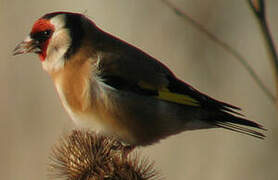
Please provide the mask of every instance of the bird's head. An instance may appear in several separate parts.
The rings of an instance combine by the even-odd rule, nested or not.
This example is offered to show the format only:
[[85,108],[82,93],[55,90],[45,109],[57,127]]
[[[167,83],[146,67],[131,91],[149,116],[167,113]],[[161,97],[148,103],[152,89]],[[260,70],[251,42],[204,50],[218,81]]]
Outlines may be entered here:
[[23,54],[28,53],[34,53],[38,54],[43,66],[44,70],[48,71],[54,71],[59,69],[63,67],[66,62],[73,54],[77,52],[81,45],[84,38],[85,30],[85,26],[92,25],[94,24],[81,14],[65,12],[53,12],[55,13],[50,13],[43,16],[36,21],[33,26],[30,33],[25,40],[18,44],[14,50],[13,55]]

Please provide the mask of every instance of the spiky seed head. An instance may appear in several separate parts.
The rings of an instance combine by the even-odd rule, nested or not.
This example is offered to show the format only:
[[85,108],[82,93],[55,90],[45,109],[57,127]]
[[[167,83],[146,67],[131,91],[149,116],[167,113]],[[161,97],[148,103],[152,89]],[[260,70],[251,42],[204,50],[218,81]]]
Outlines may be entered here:
[[51,159],[50,166],[50,172],[52,177],[61,178],[69,180],[100,180],[98,179],[128,180],[132,179],[139,180],[151,180],[158,179],[158,173],[153,167],[153,163],[151,163],[145,158],[140,160],[138,154],[130,154],[126,155],[126,150],[125,145],[113,138],[100,135],[96,133],[83,130],[73,130],[71,134],[67,136],[63,136],[56,146],[54,146],[50,158]]

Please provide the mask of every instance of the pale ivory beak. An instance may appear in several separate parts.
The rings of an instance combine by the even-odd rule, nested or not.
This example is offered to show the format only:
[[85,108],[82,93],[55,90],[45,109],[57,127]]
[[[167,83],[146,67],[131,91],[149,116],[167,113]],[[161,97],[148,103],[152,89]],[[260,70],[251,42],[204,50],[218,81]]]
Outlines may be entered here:
[[40,47],[39,46],[39,42],[35,41],[28,36],[26,39],[18,44],[13,51],[13,55],[17,55],[22,54],[35,52],[33,53],[40,53],[41,51]]

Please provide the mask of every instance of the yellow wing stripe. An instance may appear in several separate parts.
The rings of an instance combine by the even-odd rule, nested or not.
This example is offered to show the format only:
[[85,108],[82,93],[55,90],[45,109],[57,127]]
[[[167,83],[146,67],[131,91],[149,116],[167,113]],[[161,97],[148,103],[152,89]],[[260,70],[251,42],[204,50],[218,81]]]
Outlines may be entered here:
[[163,100],[172,102],[176,103],[181,104],[192,106],[200,106],[198,102],[199,101],[197,101],[189,96],[181,94],[173,93],[168,90],[169,89],[164,88],[164,89],[159,90],[159,94],[157,98]]
[[[170,92],[167,88],[162,88],[158,90],[158,96],[156,98],[167,101],[175,103],[187,105],[192,106],[200,106],[199,102],[191,97],[187,95],[179,94]],[[142,88],[152,90],[157,90],[157,88],[148,83],[141,81],[137,84]]]

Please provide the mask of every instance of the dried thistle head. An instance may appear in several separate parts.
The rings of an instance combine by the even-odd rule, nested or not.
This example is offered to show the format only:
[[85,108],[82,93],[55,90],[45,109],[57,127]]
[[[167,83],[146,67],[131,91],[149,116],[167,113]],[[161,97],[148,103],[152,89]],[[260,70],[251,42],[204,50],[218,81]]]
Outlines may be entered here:
[[132,157],[121,142],[111,137],[107,137],[96,133],[82,130],[73,130],[69,136],[64,136],[53,149],[50,157],[51,161],[50,166],[50,173],[55,177],[70,180],[101,180],[128,180],[132,179],[139,180],[153,180],[158,178],[158,174],[153,167],[153,163],[149,163],[146,159],[140,160],[138,154]]

